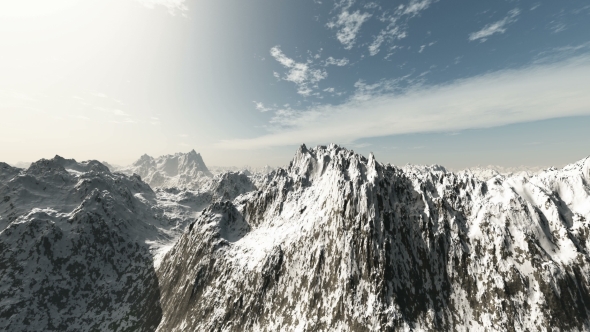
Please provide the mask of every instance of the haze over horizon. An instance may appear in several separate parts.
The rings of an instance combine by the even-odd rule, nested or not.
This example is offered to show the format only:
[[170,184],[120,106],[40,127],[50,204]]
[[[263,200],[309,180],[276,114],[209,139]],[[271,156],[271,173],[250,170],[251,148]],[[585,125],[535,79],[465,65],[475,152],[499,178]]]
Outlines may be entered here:
[[80,160],[94,159],[127,166],[145,153],[155,157],[195,149],[210,166],[286,166],[301,143],[310,147],[335,143],[366,155],[372,151],[379,161],[397,164],[437,164],[456,169],[480,165],[521,166],[562,166],[590,155],[590,33],[590,5],[580,0],[561,2],[516,0],[486,3],[409,0],[392,2],[342,1],[299,1],[201,2],[186,0],[60,0],[56,1],[26,0],[0,3],[0,52],[0,117],[4,125],[0,135],[0,161],[16,164],[59,155]]

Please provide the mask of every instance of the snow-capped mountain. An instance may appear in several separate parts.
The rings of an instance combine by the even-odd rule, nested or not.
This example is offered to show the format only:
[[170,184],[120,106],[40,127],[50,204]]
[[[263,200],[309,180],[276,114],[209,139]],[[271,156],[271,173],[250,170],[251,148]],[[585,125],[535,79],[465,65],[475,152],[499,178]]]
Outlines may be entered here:
[[[23,331],[154,331],[161,317],[158,282],[155,270],[163,254],[204,208],[213,202],[232,200],[238,195],[256,189],[246,174],[230,172],[211,177],[204,190],[196,191],[173,188],[158,188],[154,191],[137,175],[128,176],[121,173],[112,173],[108,167],[97,161],[79,162],[57,156],[49,160],[43,159],[34,163],[26,170],[0,163],[0,281],[0,330]],[[201,177],[204,173],[195,169],[206,169],[199,156],[192,152],[180,158],[178,170],[187,176],[191,174]]]
[[351,331],[436,330],[590,330],[590,286],[589,225],[590,215],[590,158],[558,170],[552,169],[531,177],[495,177],[485,182],[468,173],[453,174],[440,167],[407,167],[403,169],[377,162],[373,156],[366,158],[334,145],[309,150],[302,145],[288,168],[274,171],[254,190],[231,201],[212,203],[198,218],[164,257],[157,271],[163,316],[157,331]]
[[[58,157],[33,163],[27,170],[0,164],[0,329],[11,331],[287,331],[506,330],[523,331],[543,330],[590,331],[590,158],[559,169],[551,168],[534,175],[521,174],[509,176],[497,174],[484,181],[471,171],[453,173],[440,166],[406,166],[401,168],[377,162],[372,154],[367,158],[335,145],[299,149],[289,166],[266,173],[226,172],[214,176],[185,172],[207,180],[197,190],[167,186],[153,189],[139,177],[112,172],[98,161],[79,162]],[[144,158],[152,175],[165,169],[166,161]]]
[[157,327],[161,314],[158,281],[155,273],[153,252],[177,236],[179,226],[187,223],[182,213],[177,213],[173,219],[169,210],[181,211],[192,220],[197,214],[186,212],[192,207],[168,201],[168,210],[160,207],[157,195],[137,176],[127,176],[109,171],[107,167],[96,161],[78,162],[57,156],[49,160],[43,159],[34,163],[26,170],[0,163],[0,280],[0,331],[152,331]]
[[524,166],[518,167],[507,167],[495,166],[491,165],[484,167],[476,167],[468,168],[458,172],[457,173],[465,172],[470,173],[474,176],[483,181],[486,181],[496,176],[501,175],[505,177],[520,176],[530,177],[539,173],[545,169],[541,167],[528,167]]
[[267,174],[276,169],[272,167],[267,165],[262,167],[255,167],[245,166],[241,167],[229,166],[231,167],[223,166],[210,166],[209,169],[213,174],[220,174],[228,172],[243,172],[249,174],[253,174],[257,173],[262,174]]
[[166,155],[154,158],[145,154],[130,166],[117,169],[117,171],[128,175],[137,174],[153,188],[160,187],[172,187],[192,189],[200,189],[203,185],[208,184],[213,175],[206,166],[200,154],[192,150],[187,153],[177,153],[173,155]]

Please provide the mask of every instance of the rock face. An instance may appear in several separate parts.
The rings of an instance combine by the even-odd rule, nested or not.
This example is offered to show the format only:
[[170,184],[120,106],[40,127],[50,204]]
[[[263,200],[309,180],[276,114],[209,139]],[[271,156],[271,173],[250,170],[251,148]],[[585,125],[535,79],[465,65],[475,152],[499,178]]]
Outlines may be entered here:
[[137,174],[153,188],[160,187],[170,187],[194,189],[200,189],[203,185],[208,184],[213,175],[208,169],[201,156],[193,150],[187,153],[177,153],[173,155],[167,155],[154,158],[145,154],[130,166],[116,170],[128,175]]
[[161,315],[158,282],[154,267],[153,256],[147,243],[171,240],[167,230],[174,226],[157,205],[157,197],[150,187],[137,176],[130,177],[110,172],[107,167],[96,161],[78,162],[57,156],[53,159],[36,161],[26,171],[0,164],[0,303],[0,330],[9,331],[153,331],[158,325]]
[[590,330],[590,271],[589,266],[590,158],[557,170],[551,169],[534,176],[509,177],[495,176],[484,183],[468,172],[453,174],[440,167],[407,167],[403,169],[378,163],[372,155],[368,159],[334,145],[309,150],[302,145],[288,168],[274,171],[257,182],[257,189],[229,201],[212,203],[189,227],[163,259],[157,271],[161,299],[162,317],[158,331],[390,331],[403,329],[430,330]]

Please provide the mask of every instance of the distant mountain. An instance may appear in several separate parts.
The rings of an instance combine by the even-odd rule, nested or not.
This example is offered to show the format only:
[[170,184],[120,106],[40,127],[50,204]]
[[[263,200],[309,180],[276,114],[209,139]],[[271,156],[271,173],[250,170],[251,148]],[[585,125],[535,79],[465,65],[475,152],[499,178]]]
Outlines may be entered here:
[[194,189],[198,189],[209,182],[213,176],[205,164],[201,156],[194,149],[187,153],[177,153],[173,155],[166,155],[154,158],[145,154],[130,166],[117,169],[117,171],[128,175],[137,174],[147,183],[154,188],[159,187],[172,187]]
[[529,177],[539,173],[545,169],[542,167],[528,167],[524,166],[518,167],[507,167],[497,166],[489,165],[491,166],[480,167],[482,166],[468,168],[456,173],[466,172],[470,173],[474,176],[483,181],[486,181],[494,177],[499,175],[506,176],[522,176]]
[[18,168],[28,168],[31,164],[31,162],[24,162],[20,161],[20,162],[15,163],[10,166],[12,166]]
[[493,330],[590,330],[590,158],[558,170],[552,169],[531,177],[497,176],[486,182],[469,173],[454,174],[439,166],[397,168],[332,145],[310,149],[302,145],[287,169],[279,169],[260,181],[257,190],[238,196],[234,201],[212,203],[164,257],[157,271],[163,316],[157,331],[296,331]]
[[219,174],[227,172],[243,172],[252,174],[256,173],[263,174],[267,174],[276,169],[272,167],[267,165],[262,167],[255,167],[245,166],[241,167],[229,166],[230,167],[224,166],[215,166],[209,167],[210,171],[215,174]]

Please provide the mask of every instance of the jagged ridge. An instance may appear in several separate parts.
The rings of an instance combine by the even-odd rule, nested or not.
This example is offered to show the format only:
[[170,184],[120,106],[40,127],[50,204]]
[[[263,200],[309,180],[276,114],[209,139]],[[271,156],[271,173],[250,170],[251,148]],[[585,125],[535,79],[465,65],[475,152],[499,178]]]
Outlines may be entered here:
[[456,330],[536,330],[556,327],[563,330],[589,330],[588,311],[590,307],[588,237],[590,161],[586,159],[561,170],[550,170],[533,177],[495,177],[484,183],[468,173],[453,174],[440,167],[402,169],[378,163],[372,155],[368,159],[334,145],[309,150],[302,146],[287,169],[280,169],[270,174],[257,191],[238,197],[234,202],[218,203],[208,207],[165,257],[158,270],[163,316],[159,331],[192,330],[246,330],[383,331],[401,329]]

